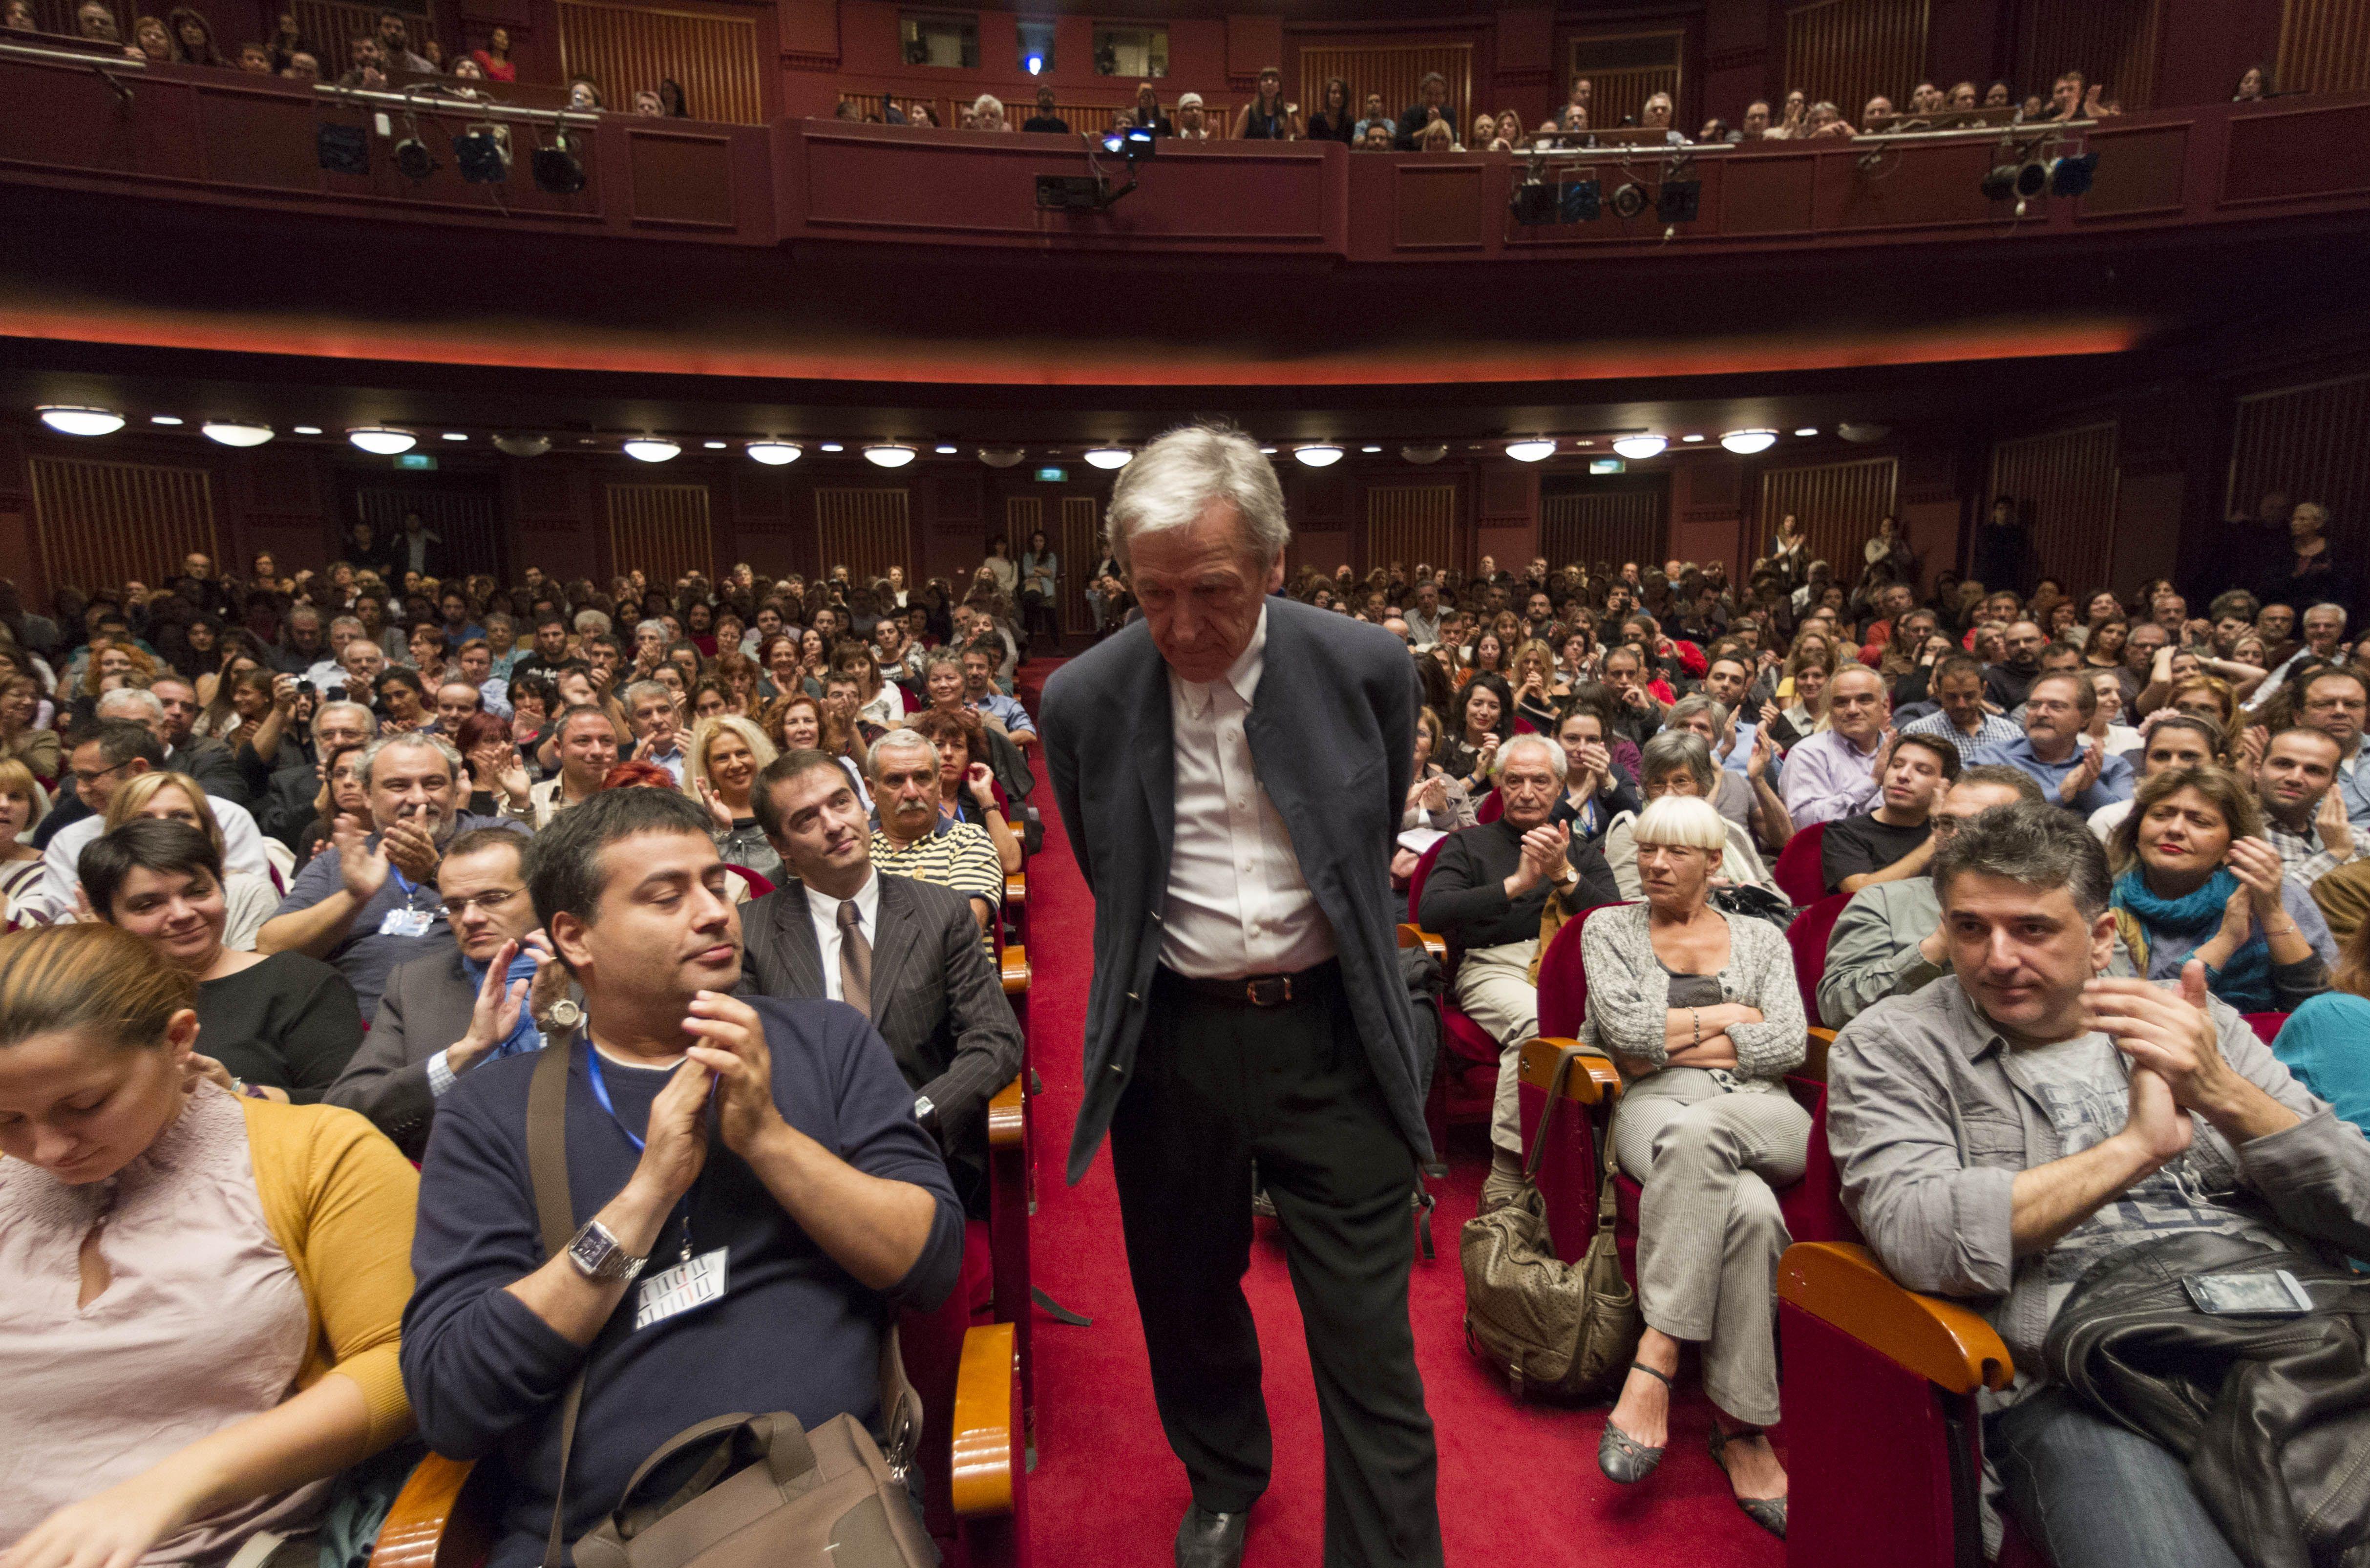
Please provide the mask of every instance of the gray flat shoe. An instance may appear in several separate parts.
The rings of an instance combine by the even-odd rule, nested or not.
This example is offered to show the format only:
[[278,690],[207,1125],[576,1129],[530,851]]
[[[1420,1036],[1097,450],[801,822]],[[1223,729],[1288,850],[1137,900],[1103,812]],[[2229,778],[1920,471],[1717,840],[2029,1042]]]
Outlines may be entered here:
[[[1733,1496],[1737,1506],[1762,1528],[1781,1539],[1786,1537],[1788,1500],[1783,1497],[1770,1499]],[[1726,1470],[1722,1455],[1726,1444],[1731,1440],[1762,1435],[1762,1430],[1757,1428],[1743,1429],[1732,1434],[1724,1433],[1715,1421],[1709,1431],[1708,1440],[1712,1458]]]
[[[1642,1482],[1657,1468],[1665,1451],[1663,1447],[1646,1445],[1622,1433],[1608,1415],[1600,1438],[1598,1459],[1601,1471],[1615,1482],[1627,1485]],[[1669,1377],[1634,1361],[1628,1369],[1645,1373],[1663,1382],[1668,1389],[1674,1386]]]

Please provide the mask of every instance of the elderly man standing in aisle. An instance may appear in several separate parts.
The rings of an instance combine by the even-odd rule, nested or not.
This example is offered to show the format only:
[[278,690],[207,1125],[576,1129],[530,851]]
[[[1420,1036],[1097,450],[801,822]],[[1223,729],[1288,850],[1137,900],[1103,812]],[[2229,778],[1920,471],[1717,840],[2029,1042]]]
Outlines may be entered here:
[[1067,835],[1097,905],[1082,1101],[1067,1174],[1081,1181],[1107,1129],[1161,1424],[1191,1483],[1174,1557],[1180,1568],[1231,1568],[1242,1560],[1249,1508],[1268,1485],[1272,1458],[1256,1328],[1240,1285],[1249,1259],[1253,1162],[1277,1212],[1305,1325],[1325,1430],[1327,1567],[1441,1564],[1434,1438],[1413,1353],[1408,1298],[1425,1084],[1405,986],[1398,972],[1387,867],[1412,769],[1418,694],[1406,647],[1387,631],[1278,597],[1289,530],[1273,467],[1239,432],[1195,426],[1170,432],[1122,472],[1108,512],[1110,543],[1142,607],[1142,619],[1059,670],[1045,687],[1040,727]]

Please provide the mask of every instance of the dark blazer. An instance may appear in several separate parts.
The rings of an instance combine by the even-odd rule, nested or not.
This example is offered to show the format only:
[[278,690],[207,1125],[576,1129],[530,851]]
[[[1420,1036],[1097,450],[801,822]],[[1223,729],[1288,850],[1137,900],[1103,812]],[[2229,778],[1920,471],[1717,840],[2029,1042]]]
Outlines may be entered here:
[[[1259,778],[1286,826],[1303,873],[1332,930],[1352,1012],[1379,1088],[1410,1148],[1429,1159],[1418,1041],[1396,945],[1397,906],[1387,873],[1411,776],[1419,687],[1405,644],[1383,628],[1270,595],[1262,678],[1245,728]],[[1040,719],[1051,778],[1074,855],[1096,901],[1093,974],[1084,1040],[1086,1082],[1066,1176],[1073,1185],[1083,1179],[1132,1073],[1157,963],[1175,813],[1173,733],[1168,666],[1139,620],[1062,666],[1045,685]]]
[[[948,887],[881,873],[872,973],[873,1026],[888,1043],[907,1083],[937,1107],[939,1139],[959,1192],[974,1213],[985,1212],[986,1105],[1021,1070],[1025,1041],[1002,987],[1001,974],[981,940],[969,899]],[[822,1000],[828,995],[804,884],[794,878],[743,908],[744,990],[784,999]]]
[[374,1020],[348,1066],[324,1095],[325,1101],[361,1113],[398,1146],[408,1157],[417,1159],[424,1149],[436,1105],[427,1078],[427,1061],[467,1033],[477,989],[465,972],[460,950],[456,946],[396,965],[389,973]]
[[169,753],[165,765],[168,770],[185,773],[198,781],[207,793],[227,799],[243,806],[254,803],[247,781],[237,768],[230,747],[219,739],[195,738]]

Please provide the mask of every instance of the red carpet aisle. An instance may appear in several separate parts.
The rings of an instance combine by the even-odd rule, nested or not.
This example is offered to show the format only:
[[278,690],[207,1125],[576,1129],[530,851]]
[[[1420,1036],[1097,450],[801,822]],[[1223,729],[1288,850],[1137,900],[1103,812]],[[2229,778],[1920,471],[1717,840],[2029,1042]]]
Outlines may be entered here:
[[[1064,1165],[1079,1101],[1080,1041],[1090,968],[1092,904],[1068,847],[1048,786],[1039,790],[1047,841],[1030,865],[1031,1055],[1046,1088],[1035,1118],[1039,1211],[1032,1227],[1034,1278],[1059,1302],[1095,1320],[1085,1330],[1036,1320],[1041,1459],[1030,1490],[1038,1568],[1157,1568],[1169,1562],[1175,1523],[1190,1497],[1184,1476],[1160,1434],[1124,1256],[1107,1148],[1076,1189],[1064,1185]],[[1598,1474],[1593,1459],[1603,1412],[1516,1406],[1464,1347],[1456,1230],[1473,1210],[1487,1160],[1478,1131],[1461,1128],[1449,1181],[1436,1183],[1438,1261],[1416,1266],[1410,1301],[1429,1408],[1439,1431],[1441,1514],[1450,1563],[1531,1562],[1775,1568],[1783,1548],[1738,1513],[1703,1442],[1708,1412],[1691,1387],[1674,1414],[1672,1449],[1659,1471],[1638,1489],[1619,1489]],[[1260,1325],[1276,1457],[1273,1485],[1253,1514],[1248,1568],[1312,1568],[1322,1561],[1322,1443],[1308,1364],[1279,1236],[1263,1221],[1245,1286]],[[1053,663],[1036,662],[1022,672],[1023,700],[1031,706]]]

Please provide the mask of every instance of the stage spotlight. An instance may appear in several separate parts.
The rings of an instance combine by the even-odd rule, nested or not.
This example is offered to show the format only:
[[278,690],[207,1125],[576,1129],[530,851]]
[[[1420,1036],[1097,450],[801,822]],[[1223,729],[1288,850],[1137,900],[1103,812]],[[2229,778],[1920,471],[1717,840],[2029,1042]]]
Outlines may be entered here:
[[1093,448],[1084,452],[1085,461],[1098,469],[1114,470],[1124,467],[1133,459],[1132,451],[1122,448]]
[[1556,223],[1559,213],[1559,200],[1556,189],[1536,179],[1519,183],[1513,190],[1510,204],[1513,220],[1520,225],[1534,227]]
[[245,421],[209,421],[201,424],[201,432],[221,444],[242,448],[259,446],[272,440],[274,432],[270,425]]
[[547,453],[551,445],[550,437],[538,434],[504,433],[495,435],[492,439],[498,449],[509,455],[524,458],[537,457]]
[[1596,221],[1601,213],[1601,187],[1595,179],[1568,182],[1560,188],[1559,218],[1562,223],[1584,223]]
[[1613,442],[1614,448],[1622,457],[1633,460],[1646,460],[1661,455],[1668,444],[1667,438],[1658,434],[1635,434],[1620,437]]
[[361,427],[348,430],[348,440],[359,449],[375,455],[394,455],[408,451],[417,442],[416,435],[407,431],[385,427]]
[[348,176],[363,177],[369,174],[369,149],[366,131],[362,126],[332,123],[320,125],[316,133],[316,159],[322,169]]
[[868,461],[884,468],[900,468],[913,462],[917,455],[915,447],[897,443],[878,443],[863,447],[863,455]]
[[424,143],[415,137],[409,137],[397,144],[393,156],[398,172],[416,182],[427,179],[441,165]]
[[2079,197],[2091,189],[2098,160],[2097,153],[2085,153],[2054,158],[2047,166],[2051,194],[2061,197]]
[[1556,444],[1552,439],[1536,438],[1509,443],[1503,449],[1505,455],[1513,460],[1525,463],[1536,463],[1552,456],[1556,450]]
[[1626,219],[1633,219],[1640,215],[1647,208],[1649,200],[1644,190],[1633,181],[1622,185],[1616,189],[1610,200],[1610,203],[1616,216]]
[[983,447],[978,450],[977,456],[986,466],[1000,469],[1007,469],[1018,465],[1025,457],[1025,449],[1018,447]]
[[663,438],[642,437],[627,440],[621,447],[625,454],[645,463],[662,463],[672,459],[679,455],[681,448],[675,442]]
[[745,451],[752,459],[768,467],[781,467],[796,462],[802,455],[802,449],[797,444],[770,440],[747,444]]
[[1420,444],[1416,445],[1403,445],[1399,450],[1399,454],[1406,462],[1418,465],[1427,465],[1438,462],[1446,455],[1447,447],[1444,444]]
[[571,195],[582,192],[586,183],[585,167],[570,149],[566,132],[557,133],[553,145],[536,147],[531,164],[534,179],[538,188],[550,194]]
[[1766,450],[1776,443],[1778,434],[1778,431],[1766,429],[1731,431],[1720,437],[1720,444],[1731,453],[1742,455],[1753,455]]
[[123,426],[126,419],[119,413],[99,408],[59,406],[38,407],[36,412],[43,423],[56,432],[75,436],[99,436],[112,433]]
[[1692,223],[1698,218],[1701,182],[1696,179],[1666,180],[1659,188],[1657,199],[1657,216],[1665,224]]
[[1315,468],[1328,467],[1340,461],[1344,455],[1342,447],[1329,444],[1314,444],[1295,447],[1292,454],[1295,460],[1304,466]]
[[506,181],[511,167],[511,157],[506,141],[498,135],[492,126],[477,126],[453,137],[452,149],[457,168],[465,181],[474,183],[498,183]]

